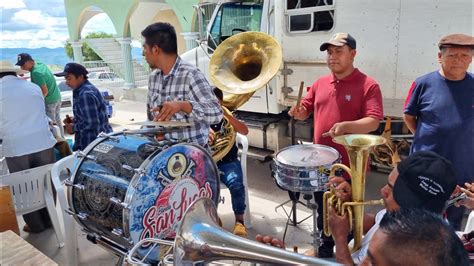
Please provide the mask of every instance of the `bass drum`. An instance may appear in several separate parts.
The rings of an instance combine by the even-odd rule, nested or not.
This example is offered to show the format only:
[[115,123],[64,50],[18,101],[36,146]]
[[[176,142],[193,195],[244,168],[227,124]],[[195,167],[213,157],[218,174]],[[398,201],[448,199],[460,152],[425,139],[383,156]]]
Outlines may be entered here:
[[[192,202],[201,197],[209,197],[217,205],[219,197],[219,182],[217,166],[206,150],[196,145],[165,141],[157,142],[145,135],[137,134],[127,135],[112,133],[93,142],[79,155],[80,159],[68,188],[68,200],[72,214],[85,231],[101,238],[126,252],[136,243],[143,238],[173,239],[177,228],[187,208]],[[159,260],[160,247],[156,246],[150,253],[151,262]],[[143,257],[153,247],[143,246],[139,252]]]

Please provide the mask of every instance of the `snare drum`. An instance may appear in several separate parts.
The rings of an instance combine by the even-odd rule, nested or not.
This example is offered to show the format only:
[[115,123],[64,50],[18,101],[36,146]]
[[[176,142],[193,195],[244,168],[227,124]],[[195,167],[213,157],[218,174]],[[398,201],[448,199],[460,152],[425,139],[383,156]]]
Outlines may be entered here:
[[328,146],[316,144],[307,144],[303,145],[296,145],[287,147],[281,150],[276,155],[272,167],[272,171],[279,186],[289,191],[306,193],[311,192],[326,191],[327,189],[325,185],[329,179],[330,169],[333,164],[341,162],[341,157],[337,150]]
[[[98,139],[89,145],[80,156],[80,160],[68,188],[70,211],[86,232],[95,234],[119,247],[125,252],[142,238],[174,238],[176,230],[188,206],[196,199],[202,197],[211,198],[217,206],[219,195],[219,187],[218,170],[211,156],[201,146],[165,141],[157,142],[140,133],[127,135],[114,133]],[[157,260],[160,253],[159,246],[150,251],[149,259]],[[145,255],[151,247],[142,247],[138,254]]]

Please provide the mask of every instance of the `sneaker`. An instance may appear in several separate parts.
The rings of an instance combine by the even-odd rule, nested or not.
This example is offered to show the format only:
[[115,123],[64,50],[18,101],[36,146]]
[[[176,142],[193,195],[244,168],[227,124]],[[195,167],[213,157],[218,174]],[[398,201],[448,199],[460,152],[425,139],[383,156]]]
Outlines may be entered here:
[[247,229],[246,228],[242,223],[238,222],[236,222],[234,226],[234,228],[233,233],[238,236],[246,238],[248,235]]

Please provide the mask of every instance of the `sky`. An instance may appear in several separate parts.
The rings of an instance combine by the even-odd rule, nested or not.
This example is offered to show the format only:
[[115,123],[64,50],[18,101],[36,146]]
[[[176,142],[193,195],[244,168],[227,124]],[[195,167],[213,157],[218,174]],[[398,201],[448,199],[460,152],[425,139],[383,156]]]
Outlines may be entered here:
[[[65,9],[63,0],[0,0],[0,15],[1,19],[0,32],[0,48],[38,48],[43,47],[52,48],[63,47],[69,37]],[[115,34],[115,30],[108,16],[103,13],[95,16],[87,22],[81,34],[83,37],[90,32],[96,32],[100,31],[108,33]]]

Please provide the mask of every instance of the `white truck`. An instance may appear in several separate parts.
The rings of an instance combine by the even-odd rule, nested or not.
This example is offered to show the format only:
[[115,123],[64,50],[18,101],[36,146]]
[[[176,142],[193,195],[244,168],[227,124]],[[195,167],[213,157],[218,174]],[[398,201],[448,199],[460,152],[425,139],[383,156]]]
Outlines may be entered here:
[[[200,68],[209,77],[208,65],[214,48],[227,37],[242,31],[260,31],[272,35],[281,45],[283,52],[283,61],[277,75],[263,88],[257,91],[247,103],[238,109],[238,117],[249,124],[249,143],[253,150],[253,155],[262,158],[290,144],[290,134],[287,111],[296,102],[300,82],[304,81],[305,87],[309,87],[318,78],[329,73],[326,63],[326,52],[319,52],[319,46],[337,32],[349,32],[357,41],[357,53],[355,64],[361,71],[375,78],[381,87],[384,102],[384,115],[401,118],[404,100],[412,83],[417,76],[436,70],[439,66],[437,60],[437,43],[442,36],[453,33],[473,34],[473,0],[281,0],[240,1],[224,1],[200,4],[196,9],[196,20],[203,30],[197,47],[183,54],[182,58]],[[310,141],[312,137],[312,120],[296,123],[296,137]]]

